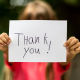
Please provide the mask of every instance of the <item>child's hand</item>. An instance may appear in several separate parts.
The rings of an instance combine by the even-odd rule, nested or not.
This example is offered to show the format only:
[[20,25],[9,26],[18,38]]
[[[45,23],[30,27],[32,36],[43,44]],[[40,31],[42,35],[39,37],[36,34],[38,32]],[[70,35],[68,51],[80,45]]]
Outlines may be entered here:
[[7,33],[2,33],[0,36],[0,50],[1,50],[5,53],[8,49],[8,45],[10,44],[11,40],[9,36],[8,37]]
[[74,37],[71,37],[67,40],[69,41],[66,41],[64,45],[66,48],[68,53],[76,55],[76,54],[80,52],[80,43],[78,39]]

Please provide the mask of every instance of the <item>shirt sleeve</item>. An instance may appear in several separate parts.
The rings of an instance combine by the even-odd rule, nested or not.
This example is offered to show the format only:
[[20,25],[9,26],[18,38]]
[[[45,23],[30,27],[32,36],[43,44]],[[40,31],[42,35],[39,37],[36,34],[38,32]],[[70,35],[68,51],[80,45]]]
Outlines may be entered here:
[[56,63],[57,65],[57,69],[58,71],[61,75],[67,71],[70,67],[71,63],[70,62],[65,66],[61,66],[60,63]]
[[4,60],[4,64],[10,69],[14,72],[19,66],[20,64],[20,62],[13,62],[11,65],[11,63],[7,61],[6,54],[3,54]]

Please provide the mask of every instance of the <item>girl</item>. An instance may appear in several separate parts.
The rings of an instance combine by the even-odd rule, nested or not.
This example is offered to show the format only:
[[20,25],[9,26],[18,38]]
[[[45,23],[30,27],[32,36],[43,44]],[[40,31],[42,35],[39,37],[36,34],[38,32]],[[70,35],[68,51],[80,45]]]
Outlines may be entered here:
[[[63,73],[69,69],[70,65],[70,61],[74,58],[76,54],[80,52],[80,44],[79,40],[74,37],[71,37],[68,39],[69,40],[65,42],[64,45],[65,46],[67,51],[66,50],[67,54],[67,62],[63,62],[59,63],[57,62],[53,63],[39,62],[19,62],[9,63],[8,60],[8,45],[10,44],[11,40],[9,36],[5,33],[2,33],[0,36],[0,51],[1,49],[4,53],[5,64],[12,72],[13,80],[61,80],[61,77]],[[42,1],[34,1],[27,4],[27,5],[22,11],[19,17],[19,20],[57,20],[56,14],[55,13],[50,6],[51,5],[49,5],[46,3]]]

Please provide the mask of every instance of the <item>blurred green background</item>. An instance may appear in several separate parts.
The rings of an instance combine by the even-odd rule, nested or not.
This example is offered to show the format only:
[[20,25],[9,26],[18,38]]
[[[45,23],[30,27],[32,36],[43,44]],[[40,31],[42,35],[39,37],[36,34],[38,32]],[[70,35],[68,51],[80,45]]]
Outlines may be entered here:
[[[55,10],[59,20],[67,20],[68,31],[67,35],[68,33],[68,39],[70,36],[74,36],[77,37],[80,41],[80,36],[79,38],[80,32],[80,0],[46,0],[53,8]],[[28,2],[33,1],[31,0],[0,0],[0,35],[3,31],[4,32],[8,33],[9,31],[9,20],[16,20],[18,16],[18,15],[21,10]],[[70,80],[80,80],[79,74],[78,74],[80,70],[79,67],[80,69],[79,61],[80,63],[80,54],[79,54],[74,58],[73,63],[72,74],[75,76],[77,76],[72,78],[71,76]],[[1,71],[3,67],[4,62],[3,61],[3,55],[1,51],[0,52],[0,73],[1,75]],[[76,71],[75,69],[77,69],[77,73]]]

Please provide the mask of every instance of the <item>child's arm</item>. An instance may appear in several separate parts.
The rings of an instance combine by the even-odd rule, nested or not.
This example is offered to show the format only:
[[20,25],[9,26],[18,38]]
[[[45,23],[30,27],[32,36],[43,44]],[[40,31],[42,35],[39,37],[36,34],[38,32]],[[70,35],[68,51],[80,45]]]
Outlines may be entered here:
[[74,37],[70,37],[68,40],[68,41],[65,42],[64,46],[66,47],[67,51],[67,62],[63,62],[59,63],[62,65],[60,66],[65,66],[66,65],[74,58],[76,54],[80,52],[80,44],[79,40]]
[[7,59],[8,62],[8,45],[10,44],[11,40],[9,36],[8,37],[7,33],[2,33],[0,36],[0,50],[3,51],[4,54],[5,52]]

